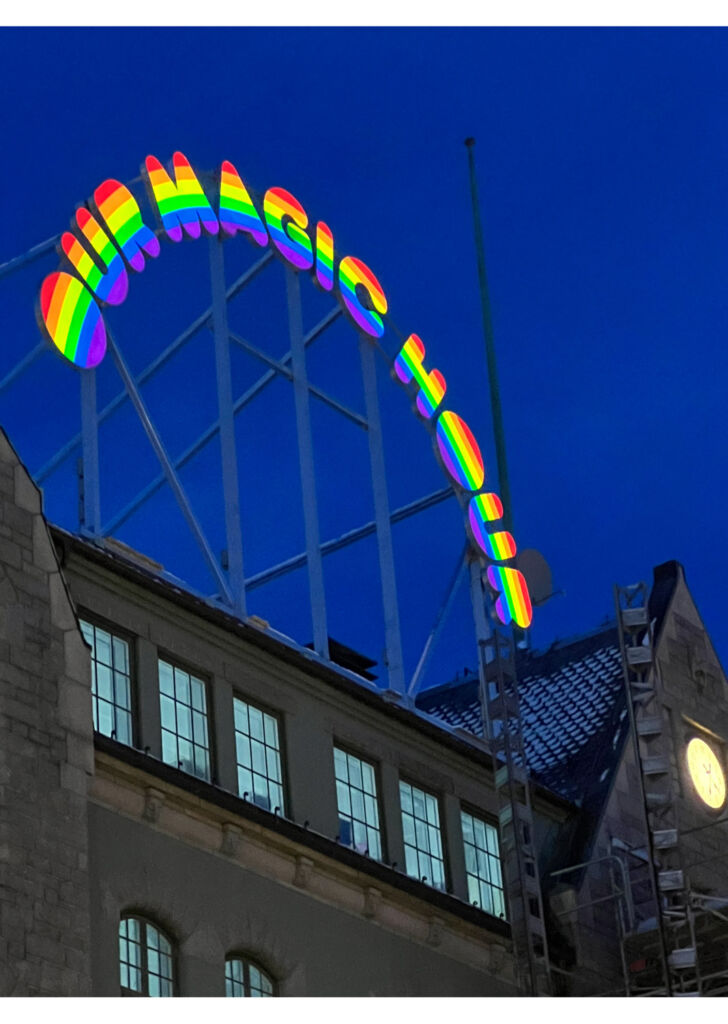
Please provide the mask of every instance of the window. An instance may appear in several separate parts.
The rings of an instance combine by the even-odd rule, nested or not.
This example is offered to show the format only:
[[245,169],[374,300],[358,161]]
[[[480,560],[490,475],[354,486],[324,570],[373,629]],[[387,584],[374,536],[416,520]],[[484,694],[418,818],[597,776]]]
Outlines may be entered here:
[[496,827],[465,811],[461,811],[461,817],[469,899],[471,903],[475,903],[485,911],[498,917],[505,918],[505,904],[499,851],[498,832]]
[[339,821],[339,838],[341,843],[378,860],[382,860],[382,848],[374,766],[338,748],[334,748],[334,760]]
[[275,987],[271,978],[258,966],[253,962],[245,958],[235,956],[227,958],[225,971],[226,997],[271,997],[275,995]]
[[129,645],[127,641],[98,626],[82,620],[80,624],[84,637],[92,649],[92,704],[94,729],[123,743],[131,745],[133,741]]
[[445,889],[445,873],[440,828],[438,802],[436,797],[400,780],[400,796],[405,849],[406,871],[409,876],[425,881],[436,888]]
[[158,664],[162,734],[162,755],[165,762],[208,781],[210,777],[210,754],[208,734],[206,685],[203,681],[187,672],[160,659]]
[[136,994],[155,997],[172,997],[174,983],[172,945],[160,929],[147,920],[132,916],[126,916],[121,919],[119,929],[120,979],[122,994]]
[[239,794],[265,809],[285,814],[278,721],[275,717],[236,697],[234,701],[234,715],[238,784]]

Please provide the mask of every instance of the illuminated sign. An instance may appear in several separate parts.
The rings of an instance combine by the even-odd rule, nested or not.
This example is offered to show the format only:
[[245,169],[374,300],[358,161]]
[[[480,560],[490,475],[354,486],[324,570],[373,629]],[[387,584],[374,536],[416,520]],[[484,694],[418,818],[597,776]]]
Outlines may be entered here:
[[[174,243],[207,235],[231,238],[241,232],[259,247],[272,245],[280,257],[297,271],[309,270],[317,287],[336,295],[356,329],[373,338],[383,337],[388,303],[377,277],[363,261],[349,254],[337,260],[332,230],[322,220],[309,228],[309,217],[300,202],[282,187],[268,188],[262,200],[262,217],[233,163],[223,162],[219,176],[216,213],[192,166],[181,152],[173,154],[171,173],[155,156],[148,156],[141,169],[150,200],[166,237]],[[106,332],[102,310],[105,305],[120,305],[129,291],[129,269],[143,273],[147,260],[160,256],[158,236],[143,220],[139,204],[127,187],[114,179],[106,179],[94,192],[91,202],[77,211],[70,230],[62,234],[60,252],[68,267],[47,276],[41,286],[37,314],[43,330],[61,354],[82,370],[99,366],[106,352]],[[416,411],[433,434],[438,457],[465,511],[468,534],[477,551],[491,562],[486,580],[496,593],[495,612],[502,625],[530,626],[532,611],[526,580],[517,569],[501,564],[514,558],[517,547],[511,533],[500,528],[504,508],[496,494],[484,491],[486,472],[480,448],[467,423],[456,412],[441,408],[448,387],[439,369],[425,369],[425,345],[415,333],[410,335],[392,362],[394,379],[412,392]]]

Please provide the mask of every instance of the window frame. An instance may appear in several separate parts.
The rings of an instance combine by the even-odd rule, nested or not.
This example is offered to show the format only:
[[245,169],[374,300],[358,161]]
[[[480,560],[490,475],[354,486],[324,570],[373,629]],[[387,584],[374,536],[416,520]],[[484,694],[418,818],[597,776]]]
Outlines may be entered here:
[[[510,914],[505,882],[505,875],[501,844],[501,838],[499,824],[497,817],[484,811],[465,801],[460,801],[460,826],[463,854],[465,860],[465,836],[462,829],[462,816],[463,812],[495,829],[498,843],[498,859],[502,884],[500,888],[502,895],[504,914],[502,918],[495,914],[490,914],[479,901],[478,908],[495,919],[510,923]],[[468,882],[467,861],[465,867],[465,875],[466,889]],[[487,856],[493,856],[487,850]],[[471,903],[468,893],[468,902]]]
[[[179,996],[178,981],[178,968],[177,945],[169,931],[153,918],[142,912],[135,910],[128,910],[120,913],[117,931],[117,946],[119,969],[119,984],[121,997],[142,998],[170,998],[166,996],[153,997],[149,992],[149,979],[147,925],[152,927],[169,943],[172,976],[171,981],[171,997]],[[142,981],[142,992],[121,985],[121,963],[120,935],[121,923],[125,920],[137,920],[143,927],[143,940],[140,944],[141,956],[141,961],[139,969]]]
[[[334,735],[332,743],[332,760],[334,787],[336,787],[335,758],[336,749],[365,763],[372,768],[374,775],[376,792],[375,796],[379,821],[379,828],[381,852],[381,858],[375,858],[369,853],[359,855],[366,856],[378,863],[386,864],[388,857],[388,839],[385,816],[383,810],[380,761],[371,759],[360,750],[344,742],[340,742]],[[355,847],[340,843],[346,848],[358,853]],[[338,795],[336,795],[336,803],[337,821],[339,816]]]
[[[160,753],[162,762],[173,768],[201,781],[210,784],[217,785],[217,754],[215,742],[215,723],[213,693],[213,677],[209,672],[203,671],[185,660],[173,654],[164,648],[156,647],[156,674],[157,706],[159,710],[159,731]],[[205,689],[207,734],[208,738],[209,778],[205,778],[179,767],[179,761],[173,765],[163,759],[163,731],[170,732],[162,726],[161,711],[161,698],[162,694],[160,682],[159,664],[162,660],[171,666],[172,670],[176,668],[197,679],[202,683]],[[174,733],[178,740],[180,733]]]
[[[404,809],[402,805],[401,794],[399,783],[404,783],[419,790],[425,794],[434,798],[437,804],[440,839],[442,851],[443,875],[443,882],[442,887],[437,886],[430,882],[423,882],[419,874],[416,880],[434,890],[446,893],[451,892],[451,876],[448,853],[448,836],[444,824],[443,806],[441,793],[425,788],[423,784],[415,781],[412,777],[406,774],[400,774],[398,780],[398,795],[400,811],[400,825],[402,829],[402,841],[405,858],[404,873],[411,878],[406,869],[406,846],[410,844],[405,841],[403,819]],[[415,847],[419,853],[419,848]]]
[[[129,678],[130,698],[131,736],[130,743],[126,744],[115,736],[109,736],[114,742],[118,742],[133,749],[138,749],[139,729],[139,712],[137,638],[135,634],[100,615],[87,613],[85,608],[80,608],[76,611],[82,638],[86,644],[86,639],[81,628],[81,621],[86,622],[95,628],[99,628],[127,644],[129,657]],[[91,682],[91,690],[92,702],[99,699],[94,693],[95,674]],[[91,656],[92,671],[93,673],[94,654],[92,649]],[[94,732],[100,735],[107,735],[94,727]]]
[[[243,793],[239,792],[238,775],[239,764],[237,754],[237,731],[235,723],[235,699],[239,700],[258,711],[271,717],[276,721],[279,745],[278,749],[281,771],[281,783],[283,805],[280,809],[279,816],[291,819],[289,776],[288,771],[288,758],[286,742],[286,733],[284,725],[284,714],[266,703],[258,701],[257,697],[252,699],[240,690],[234,687],[232,695],[233,699],[231,711],[233,720],[233,754],[236,784],[235,792],[239,799],[244,800]],[[247,801],[263,811],[267,810],[257,804],[249,793]],[[270,807],[267,813],[274,814],[274,807]],[[270,781],[266,774],[266,781]]]
[[[271,984],[272,992],[263,997],[271,997],[275,998],[279,996],[279,983],[272,973],[257,957],[240,951],[232,951],[225,954],[225,981],[227,981],[227,964],[233,961],[240,961],[243,966],[243,984],[244,990],[242,998],[256,998],[251,995],[250,988],[250,970],[251,966],[260,972]],[[240,998],[235,996],[228,996],[226,990],[225,994],[227,998]]]

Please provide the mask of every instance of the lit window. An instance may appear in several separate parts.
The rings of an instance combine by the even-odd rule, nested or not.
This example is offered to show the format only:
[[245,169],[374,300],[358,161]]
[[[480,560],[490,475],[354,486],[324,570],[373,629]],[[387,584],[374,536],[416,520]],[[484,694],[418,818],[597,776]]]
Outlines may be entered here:
[[171,943],[159,929],[149,921],[136,917],[129,916],[121,918],[119,930],[120,966],[120,979],[122,994],[134,994],[156,997],[169,997],[173,995],[173,960]]
[[406,872],[412,877],[420,879],[437,888],[445,889],[445,875],[437,798],[405,782],[400,781],[400,795],[405,852]]
[[162,755],[165,762],[208,781],[210,777],[210,755],[207,718],[207,698],[205,682],[187,672],[160,659],[159,664],[159,679],[162,734]]
[[372,765],[338,748],[334,748],[334,758],[339,824],[339,838],[341,843],[378,860],[382,860],[382,850],[375,773]]
[[226,961],[226,967],[225,976],[227,997],[271,997],[275,995],[275,989],[273,981],[263,970],[250,960],[240,957],[229,957]]
[[238,698],[234,698],[234,715],[238,786],[239,794],[265,809],[285,814],[278,721],[275,717]]
[[94,730],[128,745],[133,743],[129,643],[98,626],[82,620],[80,625],[84,637],[92,649],[92,702]]
[[499,852],[498,833],[496,827],[462,810],[461,815],[469,901],[476,904],[488,913],[505,919],[505,904]]

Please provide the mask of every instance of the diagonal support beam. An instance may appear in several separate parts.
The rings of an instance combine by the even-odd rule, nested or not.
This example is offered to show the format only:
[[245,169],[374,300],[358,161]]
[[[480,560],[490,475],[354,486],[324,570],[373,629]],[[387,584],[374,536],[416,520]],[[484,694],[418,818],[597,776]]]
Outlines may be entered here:
[[[270,367],[279,375],[292,382],[294,373],[283,363],[269,356],[246,340],[231,332],[230,339],[245,351]],[[369,428],[366,419],[333,398],[309,382],[308,387],[309,393],[365,430]]]
[[412,698],[416,696],[431,656],[442,629],[450,613],[456,596],[463,578],[468,548],[467,542],[459,556],[455,570],[451,579],[429,635],[427,639],[407,690],[407,695]]
[[[103,526],[101,531],[104,536],[110,535],[132,515],[141,505],[164,485],[166,479],[164,474],[160,474],[144,488],[118,513]],[[188,463],[192,458],[214,438],[219,430],[219,419],[212,424],[173,462],[174,469],[178,470]],[[262,375],[233,405],[235,416],[269,385],[277,376],[276,371],[271,370]],[[341,314],[341,309],[337,307],[317,324],[304,338],[304,345],[308,346],[322,334]],[[281,361],[282,365],[290,362],[291,356],[290,350]]]
[[[142,385],[167,363],[173,355],[210,321],[213,307],[209,307],[158,356],[139,374],[137,381],[138,386]],[[81,433],[77,434],[45,464],[40,469],[34,476],[36,483],[41,483],[71,454],[81,441]],[[228,301],[236,295],[275,257],[269,251],[233,283],[225,294]],[[122,391],[109,402],[99,414],[98,419],[99,424],[106,420],[127,398],[126,393]]]
[[21,361],[16,364],[13,368],[0,382],[0,394],[5,390],[49,347],[45,341],[41,341],[38,345],[33,348]]
[[123,358],[109,331],[107,337],[108,347],[126,390],[151,444],[162,466],[166,478],[173,492],[181,510],[196,540],[211,573],[218,585],[220,592],[230,605],[234,606],[234,601],[226,579],[203,533],[157,431],[152,422],[137,386]]
[[[399,508],[390,514],[390,521],[392,525],[430,508],[455,495],[452,487],[447,487]],[[306,552],[302,553],[248,578],[246,587],[249,591],[298,569],[306,566]],[[374,534],[376,530],[376,521],[371,521],[334,539],[321,544],[322,555],[331,554]]]

